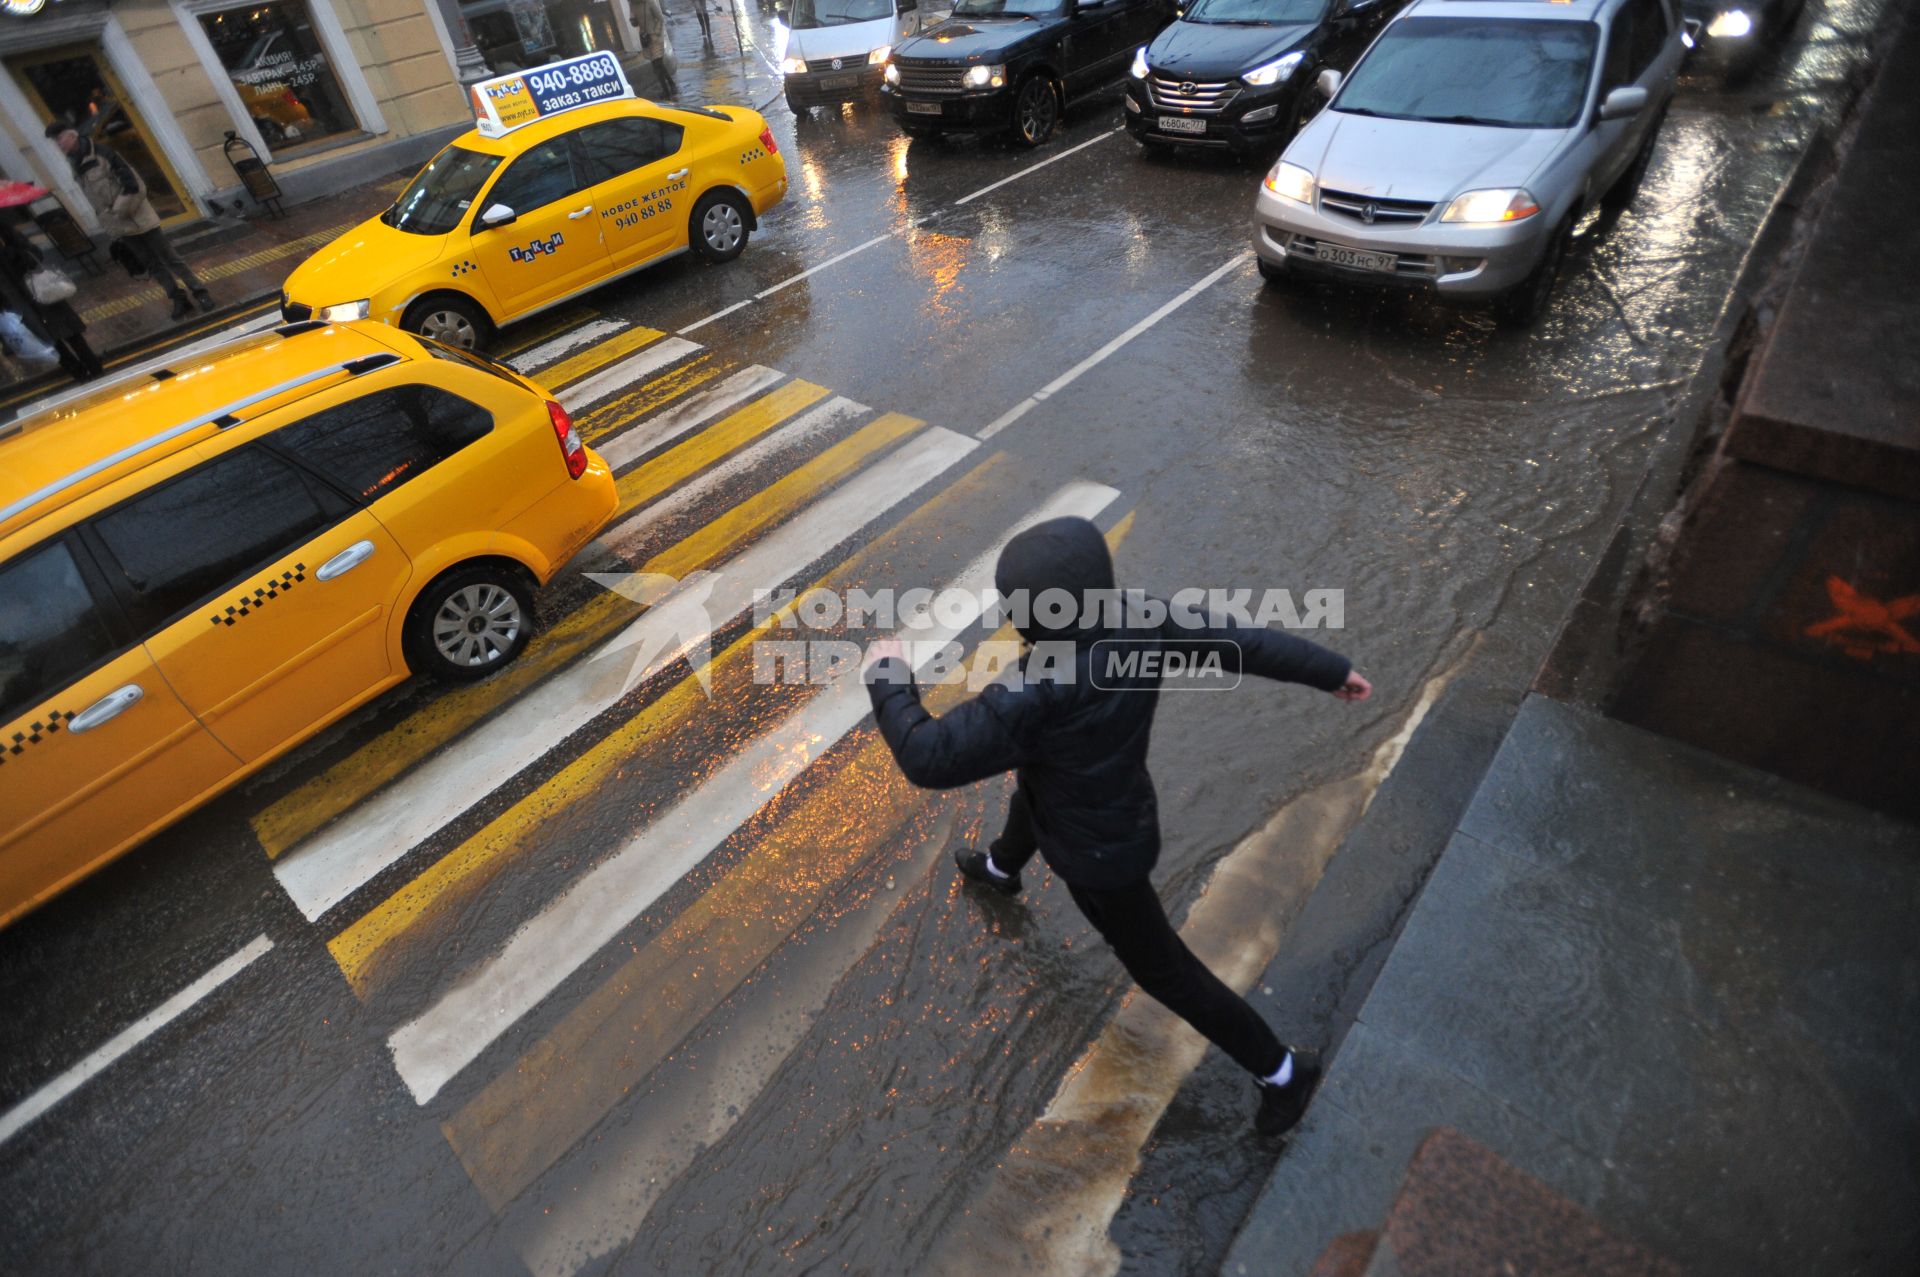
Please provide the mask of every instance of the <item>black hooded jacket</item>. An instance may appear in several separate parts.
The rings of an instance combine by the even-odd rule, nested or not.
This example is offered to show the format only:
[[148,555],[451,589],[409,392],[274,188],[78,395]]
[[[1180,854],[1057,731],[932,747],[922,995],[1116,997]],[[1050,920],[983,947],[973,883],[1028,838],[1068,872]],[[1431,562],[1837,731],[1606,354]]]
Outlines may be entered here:
[[[880,661],[867,675],[877,724],[907,779],[923,787],[951,789],[1012,769],[1030,804],[1039,848],[1054,871],[1070,885],[1097,890],[1133,885],[1151,873],[1161,847],[1156,797],[1145,763],[1161,677],[1139,661],[1132,674],[1116,674],[1110,655],[1116,648],[1188,655],[1237,652],[1241,672],[1331,691],[1343,686],[1351,667],[1345,657],[1282,631],[1231,624],[1186,625],[1170,610],[1154,624],[1137,604],[1116,618],[1076,614],[1072,622],[1049,629],[1038,606],[1021,632],[1032,643],[1013,686],[996,683],[937,719],[924,710],[905,661]],[[1063,588],[1078,600],[1090,591],[1115,590],[1109,547],[1095,525],[1081,518],[1061,518],[1037,524],[1011,539],[998,560],[995,583],[1003,597]]]

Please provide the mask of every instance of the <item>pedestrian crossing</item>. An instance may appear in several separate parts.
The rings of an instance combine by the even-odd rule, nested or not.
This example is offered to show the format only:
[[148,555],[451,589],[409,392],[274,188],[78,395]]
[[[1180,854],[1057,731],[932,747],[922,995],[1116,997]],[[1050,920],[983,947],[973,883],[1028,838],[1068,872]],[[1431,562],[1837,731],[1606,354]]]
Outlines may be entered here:
[[[520,659],[491,680],[431,694],[306,777],[250,820],[276,878],[361,997],[376,1007],[400,988],[386,1040],[396,1071],[417,1104],[437,1107],[460,1078],[443,1130],[482,1193],[498,1210],[557,1160],[735,986],[787,940],[820,895],[868,860],[871,836],[808,846],[809,832],[884,793],[884,811],[910,812],[916,800],[872,734],[857,668],[799,687],[756,679],[756,646],[792,613],[753,618],[760,592],[813,584],[827,589],[941,584],[894,579],[901,545],[942,547],[953,604],[896,618],[919,660],[975,631],[1000,547],[1022,528],[1049,517],[1116,515],[1117,490],[1085,478],[1012,504],[991,499],[1018,471],[975,437],[859,401],[771,366],[737,363],[684,337],[612,319],[578,315],[567,330],[531,335],[509,364],[554,391],[615,471],[620,510],[584,558],[632,570],[589,573],[609,589],[552,591],[577,601],[536,635]],[[596,957],[749,828],[757,857],[725,867],[609,980],[574,988]],[[450,961],[441,940],[480,901],[516,915],[488,942]],[[699,939],[711,979],[668,1004],[638,1006]],[[547,1095],[527,1080],[610,1052],[619,1060]],[[557,850],[567,860],[533,892],[504,893],[502,883],[522,882]],[[609,1015],[642,1026],[644,1038],[596,1039]],[[998,523],[970,528],[967,513],[985,503]],[[796,804],[782,796],[806,776]]]

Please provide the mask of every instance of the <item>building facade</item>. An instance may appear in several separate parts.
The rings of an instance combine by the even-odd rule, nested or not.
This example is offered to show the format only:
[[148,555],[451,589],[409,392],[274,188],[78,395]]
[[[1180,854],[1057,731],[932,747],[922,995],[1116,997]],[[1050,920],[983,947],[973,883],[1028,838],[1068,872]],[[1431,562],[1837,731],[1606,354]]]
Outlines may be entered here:
[[61,153],[43,132],[56,115],[79,121],[139,170],[162,219],[176,225],[240,207],[241,183],[227,155],[231,133],[264,158],[291,203],[317,197],[421,163],[472,121],[464,81],[602,47],[629,56],[640,45],[624,0],[0,0],[0,177],[46,185],[89,231],[98,226]]

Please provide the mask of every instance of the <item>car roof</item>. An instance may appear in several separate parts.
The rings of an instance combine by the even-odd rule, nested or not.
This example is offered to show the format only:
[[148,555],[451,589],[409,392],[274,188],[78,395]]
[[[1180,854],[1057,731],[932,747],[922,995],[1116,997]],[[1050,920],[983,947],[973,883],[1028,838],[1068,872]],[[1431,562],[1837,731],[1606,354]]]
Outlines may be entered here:
[[174,455],[219,432],[350,377],[410,359],[405,347],[379,339],[372,325],[307,323],[278,327],[118,379],[101,388],[0,426],[0,540],[91,492]]
[[1597,19],[1619,0],[1417,0],[1401,16],[1519,18],[1545,20],[1588,21]]
[[730,116],[710,115],[708,111],[674,106],[636,97],[618,99],[560,111],[515,128],[498,137],[486,137],[476,127],[456,137],[451,144],[484,154],[512,157],[534,145],[593,122],[616,118],[637,117],[685,122],[680,118],[690,114],[707,116],[717,123],[734,122]]

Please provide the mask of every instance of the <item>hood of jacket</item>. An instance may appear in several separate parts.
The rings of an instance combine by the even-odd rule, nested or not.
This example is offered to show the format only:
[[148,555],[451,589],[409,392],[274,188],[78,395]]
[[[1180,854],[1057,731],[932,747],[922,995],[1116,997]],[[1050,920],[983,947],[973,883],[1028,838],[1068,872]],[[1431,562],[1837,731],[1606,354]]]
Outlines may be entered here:
[[[1092,522],[1076,516],[1044,521],[1017,534],[1004,547],[996,564],[995,585],[1002,597],[1013,599],[1024,590],[1028,614],[1013,613],[1021,634],[1031,642],[1047,640],[1085,640],[1103,633],[1098,609],[1088,606],[1089,592],[1115,590],[1115,580],[1111,555],[1104,537]],[[1065,590],[1072,598],[1071,615],[1049,621],[1039,604],[1040,596],[1047,590]]]

